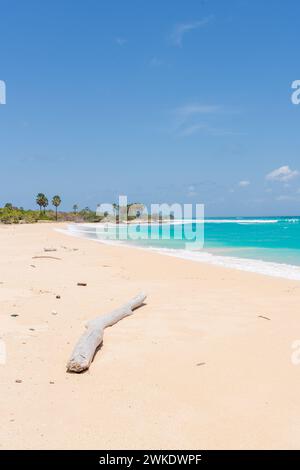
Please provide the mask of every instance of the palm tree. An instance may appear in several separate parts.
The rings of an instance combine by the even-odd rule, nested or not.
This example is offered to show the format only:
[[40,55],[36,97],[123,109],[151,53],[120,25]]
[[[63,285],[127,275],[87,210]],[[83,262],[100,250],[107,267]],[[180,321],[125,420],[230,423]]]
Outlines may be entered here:
[[76,204],[74,204],[73,207],[74,214],[76,215],[76,214],[78,210],[78,205]]
[[60,204],[61,204],[61,200],[60,196],[56,195],[52,198],[52,204],[55,208],[56,216],[56,222],[57,220],[57,210]]
[[45,198],[43,202],[43,203],[44,215],[45,213],[46,208],[49,204],[48,199],[45,195]]
[[44,209],[44,213],[45,211],[45,209],[48,205],[48,200],[44,193],[38,193],[37,197],[36,198],[36,202],[40,209],[40,213],[42,210],[42,206]]
[[119,223],[120,215],[120,208],[119,204],[115,203],[112,204],[115,216],[116,222],[117,223]]
[[120,206],[118,204],[114,203],[112,205],[116,216],[120,215],[119,214]]

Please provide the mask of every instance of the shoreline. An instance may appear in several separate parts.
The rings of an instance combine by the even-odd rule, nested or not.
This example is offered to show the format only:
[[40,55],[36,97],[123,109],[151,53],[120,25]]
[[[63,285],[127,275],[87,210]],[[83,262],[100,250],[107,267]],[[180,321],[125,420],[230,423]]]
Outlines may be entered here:
[[[90,241],[93,241],[113,246],[119,246],[135,248],[142,250],[151,251],[165,255],[200,263],[248,272],[266,276],[291,280],[300,281],[300,266],[284,263],[267,261],[260,259],[242,257],[219,255],[204,250],[200,252],[191,250],[175,249],[162,247],[158,248],[149,246],[141,246],[137,244],[130,244],[125,241],[119,241],[105,240],[98,238],[89,238],[79,234],[87,233],[78,229],[70,230],[71,225],[65,230],[60,231],[67,235],[76,237]],[[93,228],[98,227],[93,224],[78,224]]]
[[[133,250],[125,246],[113,246],[73,237],[54,231],[52,225],[0,227],[0,303],[1,341],[5,342],[7,361],[0,364],[2,391],[0,395],[0,446],[4,449],[138,449],[231,449],[300,448],[299,420],[300,410],[300,391],[299,368],[292,363],[293,345],[300,337],[299,322],[300,287],[298,282],[197,263],[148,251]],[[140,291],[147,292],[146,305],[113,327],[105,330],[103,346],[98,352],[88,372],[80,375],[66,373],[66,364],[75,343],[83,331],[85,322],[118,307]],[[59,259],[34,258],[50,254]],[[45,253],[44,248],[57,249],[55,253]],[[87,287],[77,287],[78,281],[87,283]]]

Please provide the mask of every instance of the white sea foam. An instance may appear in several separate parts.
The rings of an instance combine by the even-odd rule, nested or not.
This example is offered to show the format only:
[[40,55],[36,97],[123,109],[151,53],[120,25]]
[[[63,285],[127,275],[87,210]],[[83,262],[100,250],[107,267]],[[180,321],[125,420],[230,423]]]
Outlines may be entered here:
[[[272,224],[280,222],[289,222],[293,223],[300,222],[300,219],[290,219],[285,219],[180,219],[168,220],[166,219],[162,221],[162,224],[166,224],[177,225],[196,223],[223,224]],[[137,222],[123,223],[116,224],[110,222],[104,223],[98,224],[100,223],[81,223],[80,226],[85,228],[97,228],[97,230],[101,230],[107,228],[120,227],[124,227],[132,225],[148,226],[147,225],[153,226],[157,226],[162,225],[157,222],[153,222],[149,223],[141,220]]]
[[280,219],[205,219],[204,223],[214,223],[219,224],[226,223],[245,224],[269,224],[278,223]]
[[[240,218],[232,219],[228,218],[220,219],[213,219],[209,218],[201,219],[178,219],[170,220],[164,219],[161,224],[170,224],[174,225],[181,224],[200,223],[213,224],[275,224],[280,222],[285,223],[300,223],[300,218],[290,218],[272,218],[246,219]],[[162,225],[157,222],[153,222],[149,223],[142,220],[137,222],[123,223],[118,224],[118,226],[139,225],[144,226],[148,225],[155,226]],[[109,222],[100,224],[98,223],[93,224],[91,223],[85,223],[79,224],[83,227],[97,227],[99,230],[99,227],[115,227],[116,224]]]
[[185,250],[180,250],[160,248],[146,248],[152,251],[157,251],[166,255],[177,257],[203,263],[235,269],[276,277],[294,280],[300,280],[300,266],[269,262],[260,260],[217,255],[206,252],[200,252]]

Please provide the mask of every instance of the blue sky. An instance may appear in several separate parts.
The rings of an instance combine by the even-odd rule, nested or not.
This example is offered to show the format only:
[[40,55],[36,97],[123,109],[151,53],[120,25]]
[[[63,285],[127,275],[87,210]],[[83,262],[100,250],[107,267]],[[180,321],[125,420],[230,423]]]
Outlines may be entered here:
[[1,169],[0,204],[7,202],[33,208],[36,193],[43,191],[50,197],[57,193],[61,195],[64,209],[70,209],[74,203],[95,208],[97,203],[114,201],[119,194],[127,194],[131,201],[158,202],[200,202],[205,204],[208,216],[300,214],[300,107],[291,103],[291,83],[300,78],[300,4],[295,0],[264,2],[260,0],[167,0],[163,1],[119,0],[26,0],[0,0],[0,79],[5,81],[7,89],[7,104],[0,106],[0,147]]

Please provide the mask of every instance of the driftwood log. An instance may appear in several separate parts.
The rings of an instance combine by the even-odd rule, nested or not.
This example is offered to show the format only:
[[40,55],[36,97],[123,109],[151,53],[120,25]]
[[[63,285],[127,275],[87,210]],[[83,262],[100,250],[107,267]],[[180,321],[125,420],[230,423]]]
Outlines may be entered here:
[[145,294],[141,293],[132,299],[123,306],[106,315],[100,316],[88,322],[86,326],[86,331],[79,339],[74,349],[67,365],[67,371],[80,373],[88,369],[93,359],[98,347],[100,346],[103,340],[104,329],[113,325],[122,319],[132,314],[134,310],[141,306],[146,298]]

